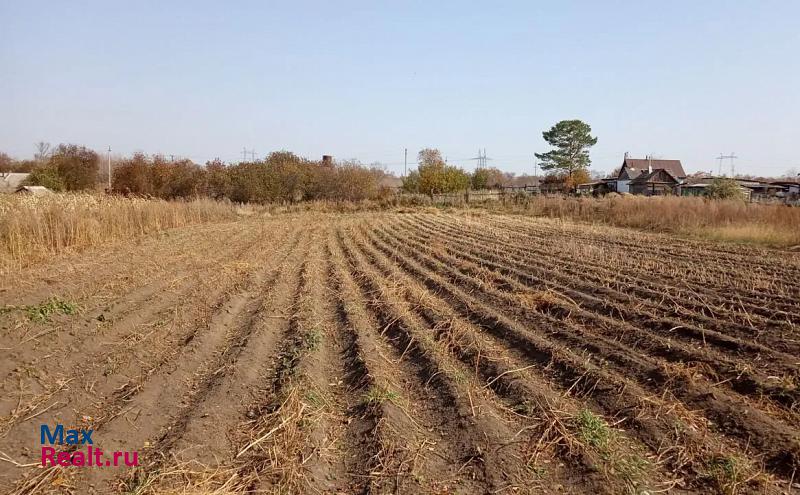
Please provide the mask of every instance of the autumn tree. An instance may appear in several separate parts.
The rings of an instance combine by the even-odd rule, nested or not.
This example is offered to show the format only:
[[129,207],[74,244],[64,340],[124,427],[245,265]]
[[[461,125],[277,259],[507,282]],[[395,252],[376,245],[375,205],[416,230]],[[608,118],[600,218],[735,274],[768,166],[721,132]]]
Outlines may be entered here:
[[575,170],[572,175],[561,171],[555,171],[548,174],[542,179],[542,184],[546,184],[547,191],[555,192],[568,193],[574,191],[578,185],[591,182],[591,177],[586,169]]
[[63,182],[65,190],[70,191],[84,190],[93,188],[96,184],[99,167],[99,157],[97,153],[84,147],[71,144],[60,144],[50,157],[47,166],[54,167]]
[[420,175],[418,171],[414,170],[405,176],[402,181],[402,187],[403,191],[410,193],[419,193],[420,179]]
[[231,179],[226,166],[221,160],[216,159],[206,163],[205,170],[205,178],[203,186],[205,191],[205,194],[214,199],[221,199],[230,196],[231,188]]
[[46,161],[38,163],[32,171],[27,183],[33,185],[41,185],[57,191],[76,191],[90,189],[94,187],[97,181],[97,175],[99,167],[99,158],[97,153],[84,147],[70,144],[61,144],[50,154],[49,145],[43,146],[47,143],[40,143],[40,150],[37,154],[37,160],[43,160],[47,153]]
[[509,178],[503,172],[496,168],[491,167],[486,169],[482,167],[475,170],[471,176],[471,187],[476,190],[501,187]]
[[132,158],[124,160],[113,170],[112,177],[112,190],[118,193],[149,196],[154,194],[152,175],[150,168],[150,163],[145,155],[141,153],[135,153]]
[[14,167],[14,160],[7,154],[3,152],[0,152],[0,173],[4,173],[11,172]]
[[460,168],[447,165],[443,159],[439,150],[427,148],[420,151],[418,155],[418,166],[417,171],[411,173],[404,181],[404,189],[429,195],[459,191],[468,189],[470,184],[470,176]]
[[322,167],[317,171],[326,185],[319,199],[341,200],[358,201],[378,197],[380,193],[380,180],[384,172],[377,168],[368,168],[356,161],[349,161],[337,165],[333,168]]
[[565,120],[557,123],[550,130],[543,132],[543,137],[554,149],[546,153],[537,153],[536,157],[542,160],[542,169],[546,171],[558,171],[566,174],[571,183],[572,177],[578,170],[586,170],[591,162],[589,155],[589,148],[597,143],[597,138],[591,135],[591,127],[580,120]]

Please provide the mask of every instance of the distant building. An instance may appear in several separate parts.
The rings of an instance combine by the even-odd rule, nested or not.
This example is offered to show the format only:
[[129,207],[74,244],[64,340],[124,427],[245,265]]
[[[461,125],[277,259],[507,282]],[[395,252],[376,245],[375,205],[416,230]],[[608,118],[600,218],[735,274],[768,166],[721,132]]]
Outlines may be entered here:
[[669,195],[673,194],[674,188],[681,182],[668,171],[662,168],[658,168],[648,172],[638,174],[637,177],[629,181],[627,185],[630,193],[635,194],[649,196],[656,196]]
[[[720,179],[728,179],[725,177],[718,177],[708,174],[699,174],[686,179],[683,183],[676,187],[676,194],[683,196],[704,196],[708,195],[708,189],[715,180]],[[745,179],[734,179],[737,184],[744,199],[757,201],[765,198],[771,191],[775,191],[777,188],[770,188],[768,184],[762,181]]]
[[785,190],[782,186],[764,181],[741,180],[737,179],[737,183],[751,192],[749,200],[758,201],[779,201],[783,199]]
[[0,173],[0,193],[15,193],[17,190],[30,175],[29,173]]
[[620,193],[631,192],[629,185],[632,180],[636,179],[643,174],[650,174],[657,170],[663,170],[679,183],[687,177],[680,160],[675,160],[653,159],[648,158],[640,159],[630,158],[626,156],[618,173],[609,183],[612,190]]
[[779,180],[775,181],[771,181],[770,184],[774,186],[781,187],[785,195],[794,196],[800,195],[800,181],[786,180]]
[[[711,184],[710,180],[701,182],[697,182],[689,184],[683,184],[676,188],[677,194],[686,197],[703,197],[708,195],[708,188]],[[739,188],[743,198],[748,201],[752,199],[752,189],[740,185]]]
[[601,179],[601,180],[580,184],[576,188],[576,193],[580,195],[585,195],[602,196],[612,191],[610,184],[614,181],[611,179]]

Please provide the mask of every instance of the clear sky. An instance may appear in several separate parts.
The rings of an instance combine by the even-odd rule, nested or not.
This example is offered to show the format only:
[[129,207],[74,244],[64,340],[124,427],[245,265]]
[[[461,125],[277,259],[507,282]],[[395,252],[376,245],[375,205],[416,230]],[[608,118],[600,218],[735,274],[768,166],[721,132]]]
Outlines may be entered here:
[[800,166],[800,8],[799,1],[546,1],[495,2],[387,1],[341,2],[147,1],[40,1],[0,0],[0,149],[19,158],[32,156],[35,141],[70,142],[124,154],[139,151],[185,156],[199,162],[216,157],[235,162],[244,146],[260,155],[283,148],[314,159],[324,154],[386,164],[393,171],[402,171],[403,149],[408,148],[411,163],[421,147],[438,147],[450,162],[472,169],[479,148],[486,148],[493,165],[516,172],[532,172],[533,153],[548,150],[540,134],[558,120],[580,118],[589,123],[599,140],[591,152],[593,169],[609,171],[620,164],[623,153],[681,159],[688,171],[716,169],[719,153],[737,153],[737,172],[775,175]]

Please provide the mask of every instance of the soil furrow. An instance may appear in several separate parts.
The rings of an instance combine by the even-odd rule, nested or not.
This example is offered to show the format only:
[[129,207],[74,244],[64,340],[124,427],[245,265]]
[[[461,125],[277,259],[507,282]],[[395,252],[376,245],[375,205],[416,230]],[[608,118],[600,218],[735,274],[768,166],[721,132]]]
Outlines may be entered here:
[[[510,349],[493,344],[482,334],[481,330],[455,312],[435,294],[427,291],[414,279],[369,245],[359,241],[358,247],[361,252],[386,279],[396,281],[398,297],[404,298],[415,312],[435,331],[436,339],[452,352],[480,378],[480,389],[491,390],[506,409],[512,411],[519,432],[516,437],[527,440],[526,464],[533,474],[537,473],[537,461],[544,446],[554,450],[556,456],[571,467],[569,472],[557,474],[562,479],[547,479],[539,472],[535,481],[565,485],[584,485],[582,490],[595,493],[622,490],[642,490],[646,486],[674,486],[662,472],[662,481],[649,478],[651,469],[644,468],[650,463],[642,453],[643,447],[635,444],[623,435],[617,435],[613,452],[603,449],[597,450],[581,436],[580,428],[575,426],[576,419],[582,414],[593,414],[582,402],[565,399],[548,385],[547,381],[529,372],[521,359],[509,356]],[[549,466],[551,470],[557,471],[557,466]],[[658,452],[650,458],[657,458]]]
[[[506,426],[499,420],[489,404],[480,397],[469,394],[459,376],[459,369],[438,353],[430,334],[423,330],[423,324],[411,313],[403,302],[393,297],[391,291],[350,245],[350,239],[340,232],[339,240],[358,284],[374,310],[384,336],[392,346],[399,361],[405,360],[414,368],[411,374],[418,382],[418,386],[406,388],[423,391],[436,390],[427,399],[434,408],[422,417],[424,425],[428,425],[439,433],[435,453],[447,460],[447,465],[457,471],[450,471],[447,479],[457,490],[495,490],[521,486],[518,475],[522,470],[521,459],[507,448],[501,464],[498,453]],[[477,407],[486,408],[480,415],[474,411]]]
[[[562,263],[561,259],[530,243],[525,247],[501,241],[498,237],[472,231],[467,235],[463,231],[445,223],[431,224],[422,218],[420,223],[411,224],[411,230],[428,234],[449,244],[457,239],[459,248],[470,247],[469,251],[482,257],[489,255],[494,259],[522,266],[531,274],[536,274],[548,280],[564,280],[575,288],[616,300],[623,304],[647,305],[650,309],[669,317],[694,320],[700,325],[723,332],[736,331],[741,335],[751,336],[755,333],[771,337],[778,333],[772,343],[784,344],[779,333],[793,334],[794,323],[800,323],[800,314],[773,308],[765,308],[762,301],[745,305],[741,298],[732,302],[729,297],[715,294],[706,287],[689,289],[677,287],[668,282],[654,283],[661,275],[653,270],[639,278],[628,275],[633,270],[626,268],[624,273],[610,270],[600,265],[587,266],[578,258],[569,265]],[[727,316],[731,319],[724,325],[718,322],[720,316]],[[698,300],[698,290],[704,295],[704,300]],[[605,287],[614,282],[617,288]],[[485,249],[487,245],[493,247],[489,250]],[[713,303],[715,310],[710,310]]]
[[[667,332],[667,337],[640,328],[654,328],[643,324],[635,327],[636,320],[626,319],[617,319],[587,311],[584,307],[585,298],[560,288],[561,293],[539,280],[533,280],[517,270],[494,264],[489,265],[498,271],[487,270],[470,260],[463,259],[440,250],[431,249],[421,241],[412,240],[412,236],[381,228],[376,231],[378,236],[396,246],[415,249],[412,254],[416,259],[435,272],[445,274],[462,284],[473,286],[476,290],[490,293],[496,302],[518,318],[524,319],[532,314],[531,310],[553,316],[554,321],[577,322],[590,331],[602,334],[639,352],[643,350],[654,356],[676,363],[686,364],[692,367],[702,366],[698,371],[711,376],[711,380],[744,395],[752,396],[756,399],[765,398],[774,402],[774,407],[781,407],[787,410],[791,417],[800,401],[800,393],[795,389],[788,389],[769,379],[769,373],[792,374],[795,368],[790,365],[779,366],[775,361],[754,361],[757,369],[744,366],[710,350],[702,352],[695,346],[671,340],[682,333]],[[508,277],[500,273],[509,273]]]
[[[714,423],[720,431],[739,439],[742,448],[752,448],[765,455],[765,463],[773,472],[788,477],[800,460],[800,438],[792,427],[783,424],[753,407],[743,407],[743,403],[706,383],[678,370],[667,369],[652,362],[645,356],[634,353],[614,341],[593,335],[577,326],[571,326],[568,330],[543,319],[538,319],[534,324],[546,328],[545,332],[551,338],[556,338],[569,347],[584,349],[605,360],[605,364],[623,375],[637,369],[641,374],[638,380],[641,385],[656,394],[670,393],[685,403],[690,409],[704,409],[706,417]],[[387,253],[393,252],[378,243]],[[395,248],[403,248],[397,244]]]
[[[727,273],[714,268],[704,259],[687,267],[679,267],[675,265],[678,260],[664,256],[641,257],[632,259],[628,253],[604,247],[599,238],[582,242],[575,240],[553,227],[542,228],[535,236],[522,236],[497,227],[483,229],[471,222],[459,221],[457,230],[448,222],[443,222],[434,218],[416,216],[413,224],[435,230],[448,229],[448,234],[461,235],[467,233],[474,238],[481,238],[487,247],[530,256],[532,261],[552,263],[563,268],[565,272],[596,274],[602,274],[601,285],[621,284],[622,288],[630,288],[643,295],[653,290],[656,294],[670,291],[677,303],[691,305],[697,292],[702,293],[722,306],[737,312],[746,324],[749,312],[760,313],[764,318],[771,319],[776,323],[784,323],[774,312],[781,314],[783,310],[796,315],[797,311],[792,299],[779,296],[773,284],[782,283],[782,278],[769,273],[769,282],[758,281],[760,292],[747,291],[747,287],[755,283],[751,279],[745,287],[740,283],[720,286],[716,282],[719,276]],[[741,300],[732,305],[726,297],[733,288]],[[704,278],[697,284],[691,276],[693,267]],[[769,290],[773,297],[766,301],[763,297],[763,290]],[[698,303],[695,309],[702,313],[709,309]],[[764,302],[769,302],[772,312],[764,310]],[[696,260],[699,255],[693,254],[691,259]],[[562,263],[568,257],[572,263]]]
[[[548,376],[573,393],[588,394],[611,415],[620,415],[633,424],[632,428],[645,443],[655,449],[681,445],[674,455],[680,456],[687,451],[691,452],[690,458],[701,454],[709,463],[720,452],[737,452],[737,448],[729,444],[720,437],[721,444],[715,447],[705,436],[698,436],[697,432],[705,430],[704,422],[700,422],[687,410],[680,416],[670,418],[664,410],[675,410],[662,401],[671,397],[669,393],[662,394],[661,399],[647,392],[621,375],[611,374],[597,366],[605,363],[601,360],[595,365],[563,348],[559,348],[538,336],[539,330],[535,333],[530,332],[465,292],[431,273],[420,269],[407,259],[399,258],[390,251],[385,253],[394,259],[433,291],[445,296],[454,309],[487,331],[505,340],[511,345],[525,352],[527,358],[540,365],[543,369],[554,368],[557,373]],[[688,418],[693,418],[692,427],[683,429],[674,429],[674,424],[687,424]],[[693,466],[694,469],[702,470],[702,466]]]

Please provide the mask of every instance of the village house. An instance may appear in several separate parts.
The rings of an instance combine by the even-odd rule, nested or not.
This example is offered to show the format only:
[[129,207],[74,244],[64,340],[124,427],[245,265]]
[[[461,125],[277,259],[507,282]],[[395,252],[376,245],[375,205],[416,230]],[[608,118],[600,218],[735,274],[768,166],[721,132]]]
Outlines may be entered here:
[[737,179],[737,183],[742,187],[746,188],[751,191],[750,199],[754,201],[768,202],[769,201],[778,201],[782,200],[785,191],[783,187],[766,181],[754,180],[741,180]]
[[0,173],[0,193],[6,193],[8,194],[15,193],[24,182],[30,175],[29,173]]
[[796,199],[800,194],[800,180],[797,181],[793,180],[779,180],[775,181],[771,181],[770,184],[773,186],[781,188],[781,191],[784,197]]
[[666,170],[659,168],[638,175],[628,183],[628,189],[631,194],[648,196],[660,196],[673,194],[675,187],[679,184],[679,180]]
[[[661,191],[665,191],[665,185],[674,182],[670,189],[681,182],[687,177],[680,160],[654,159],[650,157],[642,159],[631,158],[626,155],[617,176],[608,183],[611,189],[619,193],[636,193],[630,189],[631,182],[644,174],[649,176],[640,180],[635,184],[638,191],[650,191],[657,194]],[[659,170],[663,170],[666,174],[661,173],[653,174]],[[645,194],[645,192],[638,192],[638,194]]]

